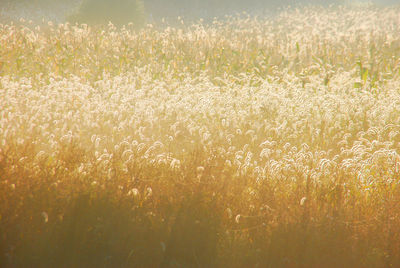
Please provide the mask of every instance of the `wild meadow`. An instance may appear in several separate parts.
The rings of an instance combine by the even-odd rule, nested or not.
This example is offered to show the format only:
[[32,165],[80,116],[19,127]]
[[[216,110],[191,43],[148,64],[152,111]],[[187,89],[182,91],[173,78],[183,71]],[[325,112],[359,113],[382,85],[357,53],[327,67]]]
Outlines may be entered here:
[[365,6],[288,9],[270,17],[235,16],[209,22],[187,23],[183,21],[174,26],[148,24],[139,29],[131,25],[117,27],[111,24],[100,27],[67,23],[40,25],[27,21],[0,25],[0,267],[364,267],[400,267],[400,8],[381,8]]

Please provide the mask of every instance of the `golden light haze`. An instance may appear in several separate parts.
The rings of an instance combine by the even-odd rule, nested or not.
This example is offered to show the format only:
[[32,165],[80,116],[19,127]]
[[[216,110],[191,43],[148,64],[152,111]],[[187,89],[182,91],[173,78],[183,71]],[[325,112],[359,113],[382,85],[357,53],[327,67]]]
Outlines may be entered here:
[[141,267],[394,267],[400,266],[400,62],[400,8],[354,7],[310,7],[294,10],[286,10],[271,18],[231,17],[208,24],[185,24],[175,27],[148,24],[142,29],[109,25],[101,27],[51,23],[41,27],[28,23],[0,25],[0,262],[9,267]]

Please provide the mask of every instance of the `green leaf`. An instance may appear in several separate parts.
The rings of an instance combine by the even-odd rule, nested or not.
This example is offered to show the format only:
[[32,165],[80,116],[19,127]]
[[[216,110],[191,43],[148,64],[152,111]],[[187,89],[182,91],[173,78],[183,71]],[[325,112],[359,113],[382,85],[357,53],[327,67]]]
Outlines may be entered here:
[[368,69],[364,69],[363,73],[362,74],[362,81],[365,83],[367,80],[369,72]]

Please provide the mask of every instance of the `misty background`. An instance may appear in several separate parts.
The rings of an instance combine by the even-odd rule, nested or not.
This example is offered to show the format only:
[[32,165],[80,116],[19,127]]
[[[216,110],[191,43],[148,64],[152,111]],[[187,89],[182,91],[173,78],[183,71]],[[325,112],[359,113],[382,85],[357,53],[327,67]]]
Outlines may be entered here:
[[0,22],[17,21],[22,18],[36,22],[45,21],[52,21],[57,23],[66,21],[82,23],[106,23],[111,20],[117,24],[124,24],[131,20],[134,24],[152,23],[162,20],[163,18],[172,20],[180,17],[188,21],[203,19],[207,22],[211,21],[216,17],[220,18],[226,15],[233,15],[244,12],[251,15],[270,15],[274,14],[283,8],[292,7],[299,7],[313,5],[323,6],[336,5],[365,5],[388,6],[400,4],[400,0],[0,0]]

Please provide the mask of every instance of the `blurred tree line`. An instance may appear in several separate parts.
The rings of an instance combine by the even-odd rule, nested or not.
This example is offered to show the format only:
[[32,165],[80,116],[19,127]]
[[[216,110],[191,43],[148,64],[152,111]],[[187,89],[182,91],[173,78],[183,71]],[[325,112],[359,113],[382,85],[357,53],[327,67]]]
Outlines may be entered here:
[[[109,20],[118,25],[125,24],[129,22],[139,25],[145,22],[152,22],[160,20],[163,18],[176,18],[179,16],[183,17],[187,20],[196,20],[203,17],[206,21],[217,17],[229,14],[233,14],[245,11],[251,14],[262,14],[262,12],[274,12],[277,8],[290,6],[305,5],[320,5],[339,4],[354,1],[364,1],[362,0],[74,0],[76,3],[76,7],[66,19],[72,22],[87,23],[107,23]],[[71,0],[0,0],[0,7],[11,4],[29,2],[32,6],[32,3],[38,6],[53,6],[59,3],[71,2]],[[374,0],[383,3],[389,3],[399,1],[397,0]]]
[[[121,23],[128,21],[124,18],[129,17],[129,11],[133,11],[133,15],[136,19],[132,22],[139,23],[144,21],[151,22],[160,20],[163,18],[172,18],[183,17],[187,20],[196,20],[200,18],[207,20],[228,14],[233,14],[244,11],[250,13],[259,13],[263,11],[272,12],[280,7],[286,7],[290,5],[294,6],[304,4],[317,4],[326,5],[334,3],[339,3],[344,0],[83,0],[83,14],[88,14],[92,12],[93,16],[101,14],[103,18],[115,17],[114,21]],[[91,11],[96,8],[96,11]]]
[[148,16],[152,19],[156,20],[161,17],[173,17],[182,16],[187,19],[190,18],[198,18],[211,19],[217,16],[222,16],[228,14],[233,14],[244,11],[251,14],[255,13],[258,14],[262,12],[273,12],[278,8],[308,4],[317,5],[325,5],[342,3],[344,0],[143,0]]

